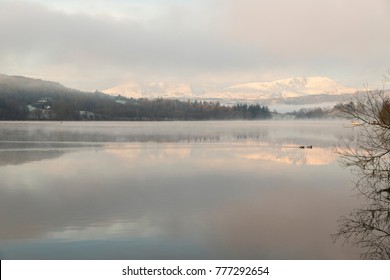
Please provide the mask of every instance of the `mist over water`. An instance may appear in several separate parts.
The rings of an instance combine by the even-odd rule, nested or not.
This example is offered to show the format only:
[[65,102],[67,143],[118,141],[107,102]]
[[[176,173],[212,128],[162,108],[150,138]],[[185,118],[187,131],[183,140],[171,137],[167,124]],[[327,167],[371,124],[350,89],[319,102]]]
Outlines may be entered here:
[[[234,121],[209,122],[0,122],[0,258],[5,259],[352,259],[360,257],[354,248],[333,243],[330,235],[336,231],[338,218],[349,213],[359,202],[351,198],[352,178],[348,171],[341,169],[331,148],[344,138],[351,137],[341,122],[332,121],[324,122]],[[298,149],[302,146],[312,145],[313,149]]]

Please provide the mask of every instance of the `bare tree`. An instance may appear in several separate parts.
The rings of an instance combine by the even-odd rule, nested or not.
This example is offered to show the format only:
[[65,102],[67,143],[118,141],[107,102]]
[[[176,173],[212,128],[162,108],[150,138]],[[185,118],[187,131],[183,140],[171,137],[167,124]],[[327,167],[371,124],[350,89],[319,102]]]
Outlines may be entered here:
[[340,107],[344,116],[351,120],[355,133],[353,139],[349,139],[334,149],[340,156],[342,165],[351,168],[357,177],[355,184],[358,195],[362,196],[367,204],[365,208],[355,210],[347,217],[340,217],[338,232],[333,236],[335,240],[341,239],[365,250],[361,257],[369,259],[390,259],[390,100],[385,91],[385,85],[389,81],[390,73],[386,73],[384,81],[384,86],[382,90],[368,91],[364,94],[357,94],[354,100]]

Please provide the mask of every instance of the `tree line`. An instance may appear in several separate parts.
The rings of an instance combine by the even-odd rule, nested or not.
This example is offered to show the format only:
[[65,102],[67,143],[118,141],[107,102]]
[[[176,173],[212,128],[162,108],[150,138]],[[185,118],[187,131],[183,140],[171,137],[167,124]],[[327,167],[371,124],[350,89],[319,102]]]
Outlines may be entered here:
[[232,106],[226,106],[222,105],[218,102],[196,101],[183,101],[159,98],[157,99],[142,99],[127,98],[120,96],[114,97],[97,91],[93,93],[83,92],[67,89],[51,91],[36,91],[32,90],[26,91],[18,89],[5,90],[0,90],[0,120],[16,120],[39,119],[58,120],[217,120],[240,119],[267,119],[271,118],[271,114],[267,106],[263,106],[259,104],[247,105],[249,104],[239,104]]
[[[67,88],[57,83],[22,77],[0,75],[0,120],[40,120],[44,119],[51,120],[201,120],[270,119],[272,115],[268,107],[258,104],[238,104],[231,106],[222,105],[218,102],[196,101],[183,101],[159,98],[155,99],[142,99],[126,98],[119,95],[115,97],[97,91],[93,92],[85,92]],[[362,106],[352,100],[350,102],[338,104],[332,108],[305,108],[286,114],[295,119],[310,119],[333,118],[342,116],[347,109],[363,110]],[[390,122],[390,102],[386,98],[382,103],[380,118],[382,122]]]

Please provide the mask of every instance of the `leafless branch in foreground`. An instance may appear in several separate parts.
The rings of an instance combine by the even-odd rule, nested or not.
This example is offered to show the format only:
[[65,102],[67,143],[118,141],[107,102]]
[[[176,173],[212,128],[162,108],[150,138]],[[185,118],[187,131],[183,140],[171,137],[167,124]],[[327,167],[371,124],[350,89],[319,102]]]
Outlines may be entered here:
[[[357,194],[365,198],[366,206],[361,209],[356,209],[347,217],[340,217],[338,230],[333,236],[334,240],[341,239],[363,249],[362,258],[369,259],[390,259],[390,99],[386,94],[384,85],[383,90],[369,91],[364,94],[357,94],[354,100],[340,107],[343,116],[351,120],[354,137],[335,147],[335,151],[340,157],[340,161],[343,166],[350,168],[357,177],[355,184]],[[390,71],[385,77],[384,84],[389,81]]]

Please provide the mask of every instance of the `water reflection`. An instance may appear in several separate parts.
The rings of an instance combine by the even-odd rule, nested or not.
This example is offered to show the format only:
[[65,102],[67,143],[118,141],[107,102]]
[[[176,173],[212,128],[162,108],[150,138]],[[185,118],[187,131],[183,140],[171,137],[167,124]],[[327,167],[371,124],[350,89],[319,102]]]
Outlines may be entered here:
[[[389,152],[389,148],[386,144],[378,146],[368,138],[364,138],[365,146],[358,145],[359,149],[353,150],[347,149],[339,150],[340,154],[344,156],[344,164],[350,167],[354,167],[353,172],[356,176],[354,190],[363,203],[355,209],[347,216],[342,216],[339,220],[339,227],[333,239],[341,239],[345,242],[349,242],[362,249],[361,257],[365,259],[390,259],[390,174],[389,165],[390,159]],[[359,135],[358,144],[362,143]]]
[[173,143],[184,142],[193,143],[237,141],[242,142],[246,140],[252,140],[256,141],[263,140],[279,144],[283,143],[300,145],[305,144],[299,141],[303,139],[319,146],[328,146],[336,139],[342,139],[345,135],[345,131],[340,123],[335,122],[331,124],[324,122],[295,122],[293,126],[287,122],[256,122],[238,121],[202,122],[98,122],[93,123],[89,122],[27,122],[23,123],[5,122],[0,122],[0,144],[4,146],[6,142],[19,141],[45,144],[72,143],[90,143],[127,142]]
[[34,151],[29,150],[25,151],[0,151],[0,166],[3,165],[19,165],[27,162],[38,161],[56,158],[61,156],[65,153],[61,151]]
[[[349,195],[343,186],[351,180],[338,166],[329,150],[343,131],[341,123],[295,123],[233,122],[173,123],[112,123],[109,128],[107,123],[65,123],[65,131],[56,124],[40,127],[40,132],[34,132],[33,128],[42,124],[13,124],[5,123],[7,141],[19,141],[28,134],[34,145],[23,147],[24,152],[36,153],[32,158],[20,156],[23,160],[12,158],[23,148],[3,145],[0,152],[3,164],[0,168],[2,183],[0,189],[0,254],[3,259],[23,258],[76,259],[164,259],[223,259],[234,258],[311,259],[356,258],[355,249],[334,245],[328,235],[335,230],[337,217],[353,208],[355,204],[348,200]],[[293,148],[295,145],[314,145],[313,150]],[[54,146],[42,146],[40,141],[52,141]],[[100,134],[99,142],[88,138]]]

